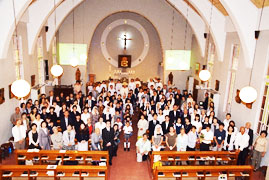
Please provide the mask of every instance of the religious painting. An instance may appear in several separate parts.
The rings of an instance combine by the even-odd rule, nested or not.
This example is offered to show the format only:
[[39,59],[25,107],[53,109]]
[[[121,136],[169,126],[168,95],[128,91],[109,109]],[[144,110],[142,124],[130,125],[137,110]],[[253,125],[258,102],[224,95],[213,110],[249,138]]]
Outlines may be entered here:
[[199,75],[200,69],[200,63],[196,63],[195,66],[195,74],[198,75]]
[[131,55],[119,55],[118,58],[118,67],[121,68],[130,68],[131,66]]
[[12,93],[11,88],[12,85],[10,83],[9,88],[9,99],[11,99],[15,97],[16,96]]
[[3,104],[5,101],[4,92],[4,88],[1,88],[0,91],[0,104]]
[[31,87],[35,86],[35,75],[32,75],[31,78]]

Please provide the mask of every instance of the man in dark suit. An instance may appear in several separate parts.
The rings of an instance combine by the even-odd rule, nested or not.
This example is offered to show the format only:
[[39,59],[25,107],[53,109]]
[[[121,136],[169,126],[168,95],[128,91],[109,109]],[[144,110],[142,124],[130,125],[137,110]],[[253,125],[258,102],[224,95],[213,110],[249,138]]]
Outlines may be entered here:
[[64,115],[61,119],[60,122],[60,126],[62,130],[63,133],[67,128],[68,124],[69,125],[73,126],[72,120],[70,116],[69,117],[69,113],[70,112],[66,111],[65,110]]
[[112,122],[108,121],[106,123],[106,128],[103,129],[102,132],[103,145],[103,149],[104,151],[108,151],[109,153],[109,165],[112,165],[113,150],[112,146],[114,139],[114,131],[112,127],[111,129],[111,123]]
[[173,106],[173,111],[170,111],[169,113],[170,123],[174,124],[177,120],[179,117],[180,119],[180,112],[178,110],[178,106],[176,105]]
[[51,91],[49,91],[49,96],[47,98],[48,102],[49,100],[49,105],[52,105],[54,100],[55,102],[56,100],[56,99],[54,95],[54,93],[51,89]]
[[169,128],[174,125],[170,122],[170,119],[168,115],[165,116],[165,120],[166,121],[162,122],[161,127],[162,125],[162,130],[164,135],[168,133],[169,133]]
[[185,118],[188,118],[190,121],[191,118],[188,112],[188,110],[186,107],[183,112],[183,113],[180,118],[181,118],[181,122],[184,126],[185,124]]
[[155,103],[155,105],[158,101],[159,103],[159,94],[158,96],[157,91],[153,91],[153,96],[151,98],[151,102],[153,100]]
[[85,104],[88,104],[89,106],[89,108],[91,108],[91,111],[96,104],[96,100],[95,102],[92,98],[92,96],[93,95],[89,94],[86,100]]
[[251,123],[249,122],[247,122],[245,126],[245,133],[248,133],[249,137],[249,146],[247,147],[251,147],[253,144],[253,130],[251,128]]
[[159,122],[157,119],[157,117],[158,117],[156,113],[154,113],[153,118],[153,120],[149,122],[149,130],[148,128],[149,132],[149,137],[150,141],[151,139],[154,134],[155,126],[160,123]]

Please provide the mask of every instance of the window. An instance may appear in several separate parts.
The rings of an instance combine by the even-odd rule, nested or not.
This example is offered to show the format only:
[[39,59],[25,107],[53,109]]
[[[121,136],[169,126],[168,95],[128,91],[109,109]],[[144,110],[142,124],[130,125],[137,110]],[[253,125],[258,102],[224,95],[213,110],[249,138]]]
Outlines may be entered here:
[[258,118],[259,118],[257,130],[257,132],[259,135],[262,130],[267,130],[265,131],[269,132],[269,64],[268,66],[267,72],[265,80],[265,86],[262,98],[262,101],[260,109],[260,113]]
[[224,112],[229,113],[227,112],[231,112],[231,107],[233,96],[234,88],[236,77],[236,72],[238,68],[238,62],[240,50],[240,46],[238,44],[234,44],[233,46],[232,44],[232,54],[231,61],[229,66],[228,77],[226,93],[226,105],[224,107]]

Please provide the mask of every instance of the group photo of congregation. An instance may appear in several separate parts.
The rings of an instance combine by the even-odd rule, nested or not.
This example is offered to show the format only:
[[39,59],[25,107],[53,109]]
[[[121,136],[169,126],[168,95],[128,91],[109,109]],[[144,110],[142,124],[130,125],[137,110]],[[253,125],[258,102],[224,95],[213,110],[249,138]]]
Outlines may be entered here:
[[0,163],[0,180],[171,180],[269,180],[269,25],[267,21],[269,17],[269,0],[99,0],[1,0],[0,5]]

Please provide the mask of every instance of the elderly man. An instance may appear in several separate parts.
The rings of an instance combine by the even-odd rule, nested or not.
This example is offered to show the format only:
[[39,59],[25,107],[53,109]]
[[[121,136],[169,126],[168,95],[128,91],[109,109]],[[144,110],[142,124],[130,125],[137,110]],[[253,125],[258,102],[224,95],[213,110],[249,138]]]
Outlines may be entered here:
[[15,108],[15,112],[11,115],[10,120],[14,127],[16,124],[16,120],[21,118],[21,114],[20,109],[21,108],[17,107]]

